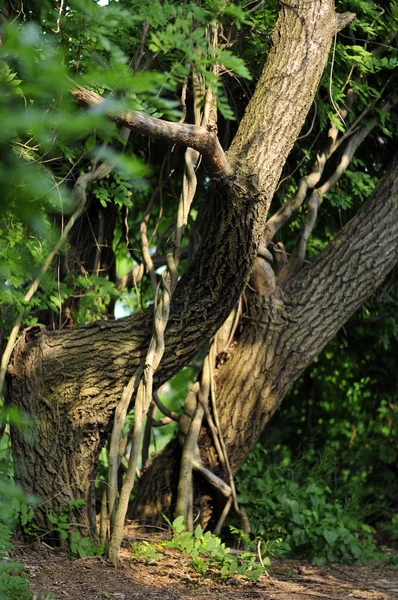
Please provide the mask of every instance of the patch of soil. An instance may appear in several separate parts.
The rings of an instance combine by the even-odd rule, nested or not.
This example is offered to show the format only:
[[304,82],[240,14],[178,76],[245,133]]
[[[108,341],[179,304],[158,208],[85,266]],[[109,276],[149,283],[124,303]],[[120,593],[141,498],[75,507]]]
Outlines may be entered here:
[[261,576],[258,581],[253,582],[241,576],[214,580],[199,575],[189,568],[189,559],[172,550],[165,552],[165,556],[154,564],[145,564],[132,559],[129,548],[123,548],[119,568],[109,567],[102,558],[86,558],[71,560],[65,553],[51,549],[43,544],[30,544],[18,543],[14,557],[24,564],[29,574],[32,588],[37,600],[46,600],[50,598],[57,600],[184,600],[192,599],[203,600],[215,599],[220,600],[304,600],[313,598],[333,600],[377,600],[398,599],[398,567],[388,567],[378,564],[364,566],[352,565],[332,565],[317,567],[297,561],[273,561],[270,576]]

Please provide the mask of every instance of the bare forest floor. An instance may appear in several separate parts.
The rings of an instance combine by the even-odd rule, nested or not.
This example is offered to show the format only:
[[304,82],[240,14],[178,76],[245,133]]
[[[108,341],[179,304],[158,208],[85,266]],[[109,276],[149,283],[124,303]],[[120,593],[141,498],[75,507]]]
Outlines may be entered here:
[[255,583],[241,576],[222,579],[213,579],[199,575],[189,568],[190,559],[173,550],[167,551],[164,557],[155,564],[145,564],[132,559],[130,551],[133,536],[127,536],[119,568],[114,569],[101,558],[86,558],[71,560],[64,551],[52,549],[43,544],[17,543],[15,558],[24,564],[30,577],[32,588],[38,600],[53,598],[57,600],[186,600],[190,599],[205,600],[215,599],[220,600],[304,600],[313,598],[333,600],[384,600],[398,598],[398,566],[385,566],[380,564],[362,565],[332,565],[317,567],[305,562],[295,561],[273,561],[269,579],[265,574]]

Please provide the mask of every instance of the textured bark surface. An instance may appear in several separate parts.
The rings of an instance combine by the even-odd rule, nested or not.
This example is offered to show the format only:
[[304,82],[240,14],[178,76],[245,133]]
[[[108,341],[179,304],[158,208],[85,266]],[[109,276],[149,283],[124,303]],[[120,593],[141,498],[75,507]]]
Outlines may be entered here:
[[39,331],[34,328],[25,332],[16,349],[10,371],[8,391],[9,400],[19,405],[33,420],[28,435],[17,430],[13,431],[13,449],[16,477],[26,491],[35,495],[47,502],[35,511],[36,524],[46,530],[46,512],[54,512],[74,498],[86,498],[88,512],[83,509],[74,517],[87,525],[94,525],[92,482],[94,478],[101,438],[105,431],[115,403],[126,377],[129,355],[137,364],[145,350],[145,344],[150,324],[143,313],[136,321],[137,327],[133,329],[127,327],[124,320],[112,322],[98,322],[84,328],[64,330],[62,337],[53,332]]
[[[228,359],[219,367],[217,377],[217,403],[222,431],[233,472],[237,471],[257,441],[265,426],[277,409],[294,382],[347,320],[377,288],[398,261],[398,155],[390,170],[370,198],[356,216],[312,263],[303,269],[289,282],[280,287],[272,294],[263,296],[248,292],[248,314],[243,321],[243,328]],[[131,512],[138,519],[157,521],[160,517],[156,506],[151,503],[147,487],[152,478],[149,470],[141,484]],[[174,456],[166,448],[167,460],[160,454],[153,463],[159,489],[165,485],[164,476],[178,464],[179,449],[174,446]],[[201,443],[202,457],[219,476],[223,476],[210,436],[204,428]],[[173,507],[167,504],[172,497],[169,490],[165,497],[162,511],[172,513]],[[217,498],[213,493],[213,507]],[[196,502],[203,503],[199,495]]]
[[291,0],[280,4],[279,17],[272,35],[273,44],[268,59],[229,151],[228,155],[238,161],[243,172],[256,175],[259,192],[270,202],[274,191],[271,173],[279,173],[291,149],[290,140],[292,135],[296,139],[310,107],[328,58],[328,51],[336,30],[336,15],[334,11],[334,2],[327,0]]
[[[195,260],[176,288],[165,338],[166,352],[155,378],[158,386],[179,370],[217,331],[236,303],[248,280],[262,234],[269,205],[286,158],[303,124],[321,77],[336,26],[333,0],[299,0],[295,5],[282,4],[273,39],[274,45],[258,85],[228,156],[234,162],[234,175],[223,173],[213,176],[213,187],[206,219],[206,231]],[[123,387],[143,360],[151,333],[152,319],[149,310],[116,322],[105,321],[62,332],[31,332],[22,337],[14,355],[9,390],[9,399],[22,406],[35,420],[34,434],[29,445],[19,433],[14,431],[14,449],[17,476],[28,493],[35,493],[48,503],[35,512],[44,523],[47,508],[53,511],[73,497],[89,498],[90,479],[97,459],[101,437],[106,429],[113,409],[120,398]],[[134,129],[134,125],[120,117],[119,122]],[[145,123],[140,120],[140,132],[145,134]],[[81,520],[88,523],[90,517],[83,513]]]

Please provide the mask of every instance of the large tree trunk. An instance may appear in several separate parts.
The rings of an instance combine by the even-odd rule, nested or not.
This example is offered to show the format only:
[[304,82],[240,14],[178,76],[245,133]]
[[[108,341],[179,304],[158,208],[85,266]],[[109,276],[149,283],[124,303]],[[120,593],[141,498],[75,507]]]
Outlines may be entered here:
[[[235,305],[248,280],[262,235],[269,206],[286,157],[300,131],[312,102],[327,60],[330,44],[336,31],[337,23],[332,0],[297,0],[293,6],[283,3],[273,36],[274,44],[258,85],[228,156],[234,172],[213,174],[213,191],[208,210],[207,228],[197,255],[190,268],[180,281],[173,297],[169,322],[165,337],[166,351],[155,377],[155,386],[168,379],[193,357],[200,347],[212,337]],[[13,431],[16,476],[27,492],[38,495],[42,502],[34,514],[38,525],[46,529],[46,513],[55,511],[73,498],[85,498],[88,506],[74,517],[89,527],[94,527],[90,488],[102,439],[107,430],[112,412],[129,378],[143,362],[152,328],[152,314],[149,310],[116,322],[105,321],[66,331],[52,332],[33,330],[24,333],[16,349],[10,370],[9,400],[18,404],[33,418],[29,442],[19,431]],[[175,127],[152,119],[149,134],[165,139]],[[139,132],[144,132],[148,119],[130,113],[117,120],[133,129],[139,120]],[[79,90],[77,98],[97,101],[95,95]],[[237,424],[239,430],[246,426]]]
[[[247,291],[248,313],[242,321],[242,328],[226,361],[219,365],[217,376],[217,404],[222,432],[232,470],[235,474],[259,438],[265,426],[278,408],[295,381],[348,319],[378,287],[398,260],[398,154],[390,169],[371,197],[355,217],[310,265],[300,271],[292,280],[277,287],[274,293],[262,296]],[[143,476],[129,516],[144,522],[155,522],[161,519],[161,512],[172,515],[174,508],[175,491],[169,487],[176,477],[173,473],[178,470],[181,450],[173,441],[154,461],[151,467]],[[219,476],[228,479],[222,469],[207,428],[203,425],[200,442],[202,460]],[[217,495],[214,490],[209,496],[209,487],[196,476],[196,501],[198,508],[207,507],[202,513],[203,520],[209,519],[209,507],[217,505]],[[155,480],[158,493],[155,501],[152,494]]]

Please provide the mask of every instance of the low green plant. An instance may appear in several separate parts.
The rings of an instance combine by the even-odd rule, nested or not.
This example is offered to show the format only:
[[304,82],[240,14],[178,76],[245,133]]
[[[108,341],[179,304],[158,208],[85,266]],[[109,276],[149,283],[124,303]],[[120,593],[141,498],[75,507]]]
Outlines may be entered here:
[[163,553],[159,551],[162,547],[161,544],[152,544],[146,541],[141,542],[136,542],[132,544],[131,548],[131,552],[133,557],[137,562],[141,562],[149,564],[155,564],[164,557]]
[[22,500],[22,501],[18,498],[13,498],[13,504],[14,518],[19,522],[22,528],[23,532],[26,537],[34,539],[40,535],[39,529],[33,521],[34,515],[34,499],[31,499],[32,504],[28,504],[26,499]]
[[191,567],[197,572],[202,575],[208,572],[224,577],[236,575],[243,575],[251,579],[256,580],[262,574],[266,572],[265,566],[269,566],[270,562],[268,557],[262,558],[264,567],[260,564],[255,556],[250,552],[241,552],[236,556],[232,555],[230,549],[216,536],[209,531],[204,532],[200,524],[198,524],[193,533],[187,531],[183,521],[183,517],[179,516],[171,523],[166,519],[172,529],[172,540],[167,545],[178,550],[191,558]]
[[68,505],[57,513],[48,515],[48,520],[52,523],[53,531],[58,532],[62,541],[69,541],[70,550],[73,555],[82,558],[82,557],[103,555],[104,549],[103,545],[98,544],[97,541],[88,536],[83,536],[78,530],[74,529],[73,525],[70,521],[69,514],[71,510],[80,506],[84,505],[85,501],[81,499],[71,500]]
[[271,465],[264,471],[261,467],[261,477],[257,469],[261,463],[261,455],[264,451],[258,447],[243,466],[238,478],[238,483],[240,491],[239,502],[246,510],[253,524],[257,523],[255,532],[267,542],[280,539],[284,542],[274,548],[274,554],[281,556],[291,556],[299,558],[311,558],[315,564],[321,565],[327,562],[363,562],[383,557],[377,550],[372,528],[361,520],[361,512],[354,498],[346,499],[344,503],[336,497],[336,492],[321,478],[318,467],[305,473],[303,466],[304,462],[299,461],[287,467]]
[[[68,505],[54,514],[48,514],[48,520],[51,524],[51,531],[57,533],[62,542],[68,542],[72,555],[80,557],[103,555],[104,551],[104,547],[88,536],[83,536],[79,531],[74,529],[73,525],[70,521],[70,512],[72,509],[83,505],[85,501],[80,499],[75,500],[71,500]],[[21,524],[24,534],[32,538],[38,537],[43,534],[34,523],[34,506],[28,505],[16,498],[14,504],[15,515]]]
[[0,597],[4,600],[30,600],[31,597],[30,588],[26,572],[22,564],[15,561],[10,558],[10,553],[14,548],[10,540],[13,534],[11,527],[0,522]]
[[[254,537],[243,531],[233,526],[229,526],[231,533],[236,541],[237,547],[239,548],[243,547],[244,549],[253,551],[260,555],[262,562],[268,566],[270,563],[268,556],[276,557],[281,555],[290,551],[290,547],[283,539],[283,537],[266,539],[261,535],[257,535]],[[277,532],[277,527],[273,529]]]
[[[12,461],[8,435],[2,435],[0,439],[0,599],[5,600],[30,600],[31,596],[27,574],[22,564],[12,559],[11,554],[14,548],[11,541],[14,534],[15,520],[15,514],[13,507],[15,502],[24,502],[26,497],[22,489],[16,485],[12,479]],[[9,409],[6,411],[0,396],[0,424],[3,420],[16,426],[20,426],[17,413]]]

